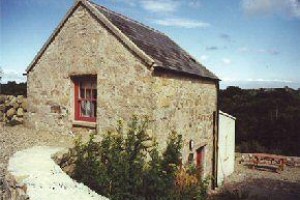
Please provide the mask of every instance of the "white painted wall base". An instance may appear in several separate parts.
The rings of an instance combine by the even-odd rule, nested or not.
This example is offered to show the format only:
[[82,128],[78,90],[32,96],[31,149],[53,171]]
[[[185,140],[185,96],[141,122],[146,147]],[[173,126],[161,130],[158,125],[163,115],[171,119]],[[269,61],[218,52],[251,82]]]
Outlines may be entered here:
[[219,128],[218,145],[219,149],[218,150],[218,163],[217,182],[217,186],[221,186],[226,179],[226,177],[233,173],[234,172],[235,154],[235,122],[236,118],[228,114],[221,111],[219,113]]

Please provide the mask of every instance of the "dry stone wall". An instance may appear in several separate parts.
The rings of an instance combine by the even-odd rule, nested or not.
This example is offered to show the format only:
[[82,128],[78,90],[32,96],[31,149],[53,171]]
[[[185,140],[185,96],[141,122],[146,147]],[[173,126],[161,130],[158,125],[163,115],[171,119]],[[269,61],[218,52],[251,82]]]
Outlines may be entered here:
[[30,199],[28,195],[26,194],[27,190],[27,185],[23,183],[21,183],[21,180],[26,177],[16,177],[12,175],[8,172],[5,176],[4,183],[3,182],[4,188],[4,193],[5,191],[3,198],[5,200],[28,200]]
[[24,96],[20,95],[16,97],[15,96],[7,95],[0,95],[0,122],[4,122],[6,124],[14,125],[21,124],[24,122],[23,118],[28,108],[28,104],[27,100]]

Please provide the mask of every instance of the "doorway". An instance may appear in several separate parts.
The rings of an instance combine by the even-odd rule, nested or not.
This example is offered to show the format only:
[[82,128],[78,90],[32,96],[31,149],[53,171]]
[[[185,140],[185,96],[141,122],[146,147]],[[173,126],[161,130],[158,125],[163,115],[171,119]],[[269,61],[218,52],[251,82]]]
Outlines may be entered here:
[[204,166],[205,160],[205,146],[203,146],[199,148],[196,150],[197,155],[196,156],[196,165],[198,169],[199,167],[202,171]]

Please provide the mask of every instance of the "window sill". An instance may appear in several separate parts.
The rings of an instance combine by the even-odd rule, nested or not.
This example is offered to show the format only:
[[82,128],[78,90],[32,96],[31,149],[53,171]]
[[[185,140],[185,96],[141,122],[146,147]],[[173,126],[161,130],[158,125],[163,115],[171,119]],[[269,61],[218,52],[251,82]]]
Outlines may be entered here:
[[81,121],[73,120],[73,126],[78,127],[83,127],[92,128],[96,128],[96,122]]

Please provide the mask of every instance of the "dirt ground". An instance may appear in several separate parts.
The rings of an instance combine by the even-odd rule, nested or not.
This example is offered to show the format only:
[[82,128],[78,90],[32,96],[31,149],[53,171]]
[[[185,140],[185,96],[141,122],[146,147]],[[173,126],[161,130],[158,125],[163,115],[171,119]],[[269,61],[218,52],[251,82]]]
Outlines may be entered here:
[[277,173],[276,172],[264,169],[252,169],[248,167],[245,163],[238,163],[241,159],[241,154],[236,154],[235,172],[226,179],[223,187],[220,188],[216,191],[213,199],[253,199],[276,200],[300,200],[300,167],[285,167],[284,171]]
[[[235,172],[225,180],[225,185],[212,193],[211,199],[249,199],[284,200],[300,200],[300,167],[286,167],[283,172],[278,173],[254,169],[251,169],[244,165],[239,163],[241,159],[241,154],[236,154]],[[75,138],[74,135],[60,135],[47,132],[40,132],[29,129],[22,125],[11,127],[4,126],[0,123],[0,197],[4,196],[3,189],[3,179],[5,175],[9,157],[13,155],[17,151],[39,145],[71,147]]]

